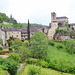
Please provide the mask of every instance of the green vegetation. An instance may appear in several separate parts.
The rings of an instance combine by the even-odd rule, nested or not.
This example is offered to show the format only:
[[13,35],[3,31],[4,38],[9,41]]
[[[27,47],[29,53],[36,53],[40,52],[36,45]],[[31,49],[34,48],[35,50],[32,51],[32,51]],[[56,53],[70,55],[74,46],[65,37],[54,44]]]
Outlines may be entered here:
[[[46,68],[43,68],[35,65],[31,65],[27,64],[29,65],[25,65],[21,73],[16,74],[19,75],[33,75],[31,74],[33,73],[29,74],[29,68],[31,68],[31,72],[34,72],[32,73],[36,72],[36,74],[34,75],[71,75],[73,74],[65,73],[53,70],[49,68],[50,69]],[[35,69],[36,67],[36,71]],[[40,68],[40,72],[39,70]]]
[[[45,58],[45,57],[47,54],[47,49],[48,43],[46,38],[45,35],[40,32],[36,32],[33,36],[32,38],[31,45],[31,52],[33,57],[40,58]],[[39,35],[39,39],[38,37]]]
[[[44,25],[40,24],[32,23],[29,25],[36,27],[44,27]],[[23,23],[26,28],[28,25],[29,24]]]
[[7,17],[5,13],[0,13],[0,22],[1,24],[4,20],[6,22],[13,23],[13,22],[8,16]]
[[28,40],[30,40],[30,28],[29,19],[28,21],[27,32],[28,36]]

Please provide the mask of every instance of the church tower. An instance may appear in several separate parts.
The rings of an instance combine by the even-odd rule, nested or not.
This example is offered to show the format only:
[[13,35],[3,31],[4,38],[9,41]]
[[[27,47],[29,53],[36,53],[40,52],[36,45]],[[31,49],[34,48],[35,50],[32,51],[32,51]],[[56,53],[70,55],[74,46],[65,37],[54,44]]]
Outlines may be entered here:
[[51,14],[51,23],[54,21],[56,21],[56,14],[57,13],[53,12]]

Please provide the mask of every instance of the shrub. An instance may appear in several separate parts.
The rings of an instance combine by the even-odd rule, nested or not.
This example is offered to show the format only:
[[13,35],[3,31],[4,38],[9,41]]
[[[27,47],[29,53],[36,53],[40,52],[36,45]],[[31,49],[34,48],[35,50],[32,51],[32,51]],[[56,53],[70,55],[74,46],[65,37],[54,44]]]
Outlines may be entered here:
[[37,63],[37,65],[47,68],[48,66],[48,62],[47,62],[43,60],[39,60],[38,58]]
[[11,51],[14,49],[11,47],[8,48],[10,52]]
[[64,47],[60,44],[58,45],[57,46],[58,49],[62,49]]
[[30,65],[28,70],[28,74],[31,75],[40,74],[40,70],[41,68],[34,65]]
[[0,46],[0,50],[3,50],[2,46],[1,48]]
[[22,46],[23,42],[20,40],[15,40],[14,43],[16,45]]
[[54,40],[49,40],[48,43],[49,45],[54,46],[56,44],[52,41]]
[[2,54],[2,51],[0,49],[0,54]]
[[14,60],[18,62],[21,60],[19,59],[21,59],[19,54],[15,53],[11,53],[10,55],[9,53],[9,58]]
[[0,65],[4,66],[8,69],[7,70],[10,74],[11,75],[16,75],[17,73],[18,67],[18,63],[12,59],[6,59],[0,58]]
[[36,60],[35,60],[27,59],[26,63],[30,64],[34,64],[38,61]]
[[0,68],[4,70],[7,70],[8,68],[6,66],[0,65]]
[[23,42],[23,46],[24,46],[28,47],[29,45],[29,43],[26,39],[24,43]]
[[18,45],[14,45],[13,48],[13,49],[18,50],[19,50],[19,46]]

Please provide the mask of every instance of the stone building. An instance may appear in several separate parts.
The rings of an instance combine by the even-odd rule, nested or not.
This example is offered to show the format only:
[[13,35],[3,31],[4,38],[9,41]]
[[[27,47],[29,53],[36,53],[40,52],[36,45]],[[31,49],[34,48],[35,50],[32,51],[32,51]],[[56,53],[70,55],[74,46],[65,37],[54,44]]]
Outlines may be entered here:
[[27,28],[22,28],[21,31],[21,39],[26,39],[27,37]]
[[0,28],[0,37],[3,41],[3,46],[5,43],[5,32],[2,28],[1,26]]
[[21,32],[18,28],[8,27],[5,31],[5,33],[6,37],[5,35],[7,41],[10,37],[18,38],[17,39],[21,40]]
[[54,35],[56,31],[54,31],[58,28],[58,24],[61,23],[63,25],[66,23],[68,23],[68,18],[65,16],[61,17],[57,17],[55,12],[52,12],[51,15],[51,21],[50,28],[48,32],[48,39],[53,39]]

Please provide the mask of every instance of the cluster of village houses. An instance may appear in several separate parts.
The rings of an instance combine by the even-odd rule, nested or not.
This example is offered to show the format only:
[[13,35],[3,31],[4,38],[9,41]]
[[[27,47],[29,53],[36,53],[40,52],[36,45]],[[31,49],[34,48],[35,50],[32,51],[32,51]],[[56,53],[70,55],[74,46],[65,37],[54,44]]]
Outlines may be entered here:
[[[65,23],[69,23],[68,18],[66,16],[60,17],[56,17],[56,13],[54,12],[52,12],[51,15],[51,22],[49,26],[39,27],[30,26],[30,38],[32,38],[32,37],[35,33],[35,32],[39,31],[43,33],[48,35],[48,39],[53,39],[53,37],[56,31],[54,31],[58,28],[58,24],[59,22],[62,23],[63,26],[58,29],[65,29],[63,30],[67,29],[64,25]],[[4,45],[6,43],[6,39],[7,40],[11,37],[13,37],[17,39],[17,40],[26,39],[27,37],[27,28],[25,28],[25,27],[21,29],[10,27],[9,27],[5,30],[4,31],[4,27],[3,24],[1,28],[0,26],[0,38],[2,38],[3,42]],[[70,25],[71,29],[73,27],[75,30],[75,23],[71,24]],[[64,37],[63,36],[63,40],[65,37],[67,36]],[[4,21],[4,23],[5,23],[5,22]],[[39,36],[38,37],[39,39]],[[68,38],[69,37],[67,37],[67,38]]]
[[[25,27],[21,29],[10,27],[8,27],[8,28],[4,30],[4,27],[3,24],[1,28],[0,26],[0,38],[2,38],[3,42],[4,45],[6,43],[6,39],[7,40],[11,37],[16,38],[16,40],[26,39],[27,37],[27,28]],[[39,31],[46,34],[48,33],[48,29],[47,26],[42,27],[38,27],[30,26],[30,37],[31,39],[34,33],[35,35],[35,32]],[[38,36],[38,38],[39,38],[39,37]]]

